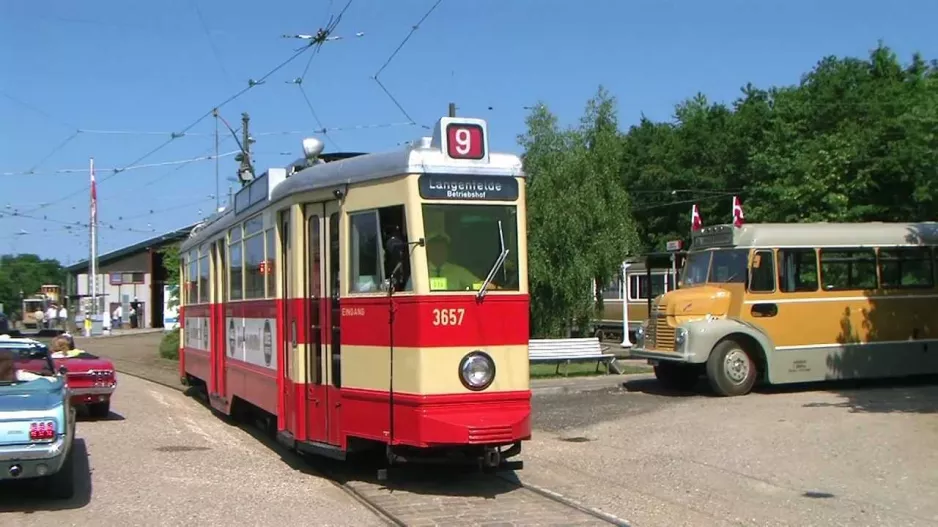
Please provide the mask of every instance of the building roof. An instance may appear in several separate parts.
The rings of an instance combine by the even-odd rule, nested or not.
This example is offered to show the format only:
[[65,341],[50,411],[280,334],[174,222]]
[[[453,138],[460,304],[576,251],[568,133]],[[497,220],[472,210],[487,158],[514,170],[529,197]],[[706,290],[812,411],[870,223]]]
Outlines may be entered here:
[[[142,252],[151,248],[161,247],[171,243],[181,241],[188,237],[190,232],[199,223],[195,223],[185,227],[147,239],[126,247],[98,256],[98,265],[106,265],[114,261]],[[87,258],[65,268],[67,272],[74,273],[86,272],[89,266]]]

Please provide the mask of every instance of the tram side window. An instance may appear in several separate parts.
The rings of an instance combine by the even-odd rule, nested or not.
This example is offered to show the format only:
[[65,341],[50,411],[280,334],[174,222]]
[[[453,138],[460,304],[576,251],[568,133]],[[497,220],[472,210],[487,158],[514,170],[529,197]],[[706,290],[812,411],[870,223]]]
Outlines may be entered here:
[[205,244],[200,251],[198,283],[199,294],[198,299],[199,303],[206,303],[210,302],[210,294],[209,283],[210,279],[209,266],[209,256],[210,246]]
[[265,238],[263,234],[263,217],[259,215],[247,220],[244,224],[243,242],[245,283],[244,288],[244,299],[256,299],[265,297],[265,278],[261,268],[265,258]]
[[749,292],[768,293],[775,291],[775,263],[772,250],[760,250],[753,254],[750,272],[750,277]]
[[[408,243],[404,205],[385,207],[378,210],[382,247],[386,246],[388,239],[395,236],[405,243]],[[410,245],[405,251],[400,270],[396,276],[394,286],[396,291],[407,291],[412,290],[411,276]],[[386,258],[383,264],[385,277],[389,277],[394,270],[396,263]]]
[[[648,276],[644,274],[635,274],[629,276],[629,300],[647,300],[649,297]],[[653,274],[652,278],[651,297],[654,298],[664,293],[666,280],[669,275],[657,274]]]
[[229,300],[235,301],[243,299],[243,280],[242,257],[243,255],[241,237],[241,225],[229,230],[229,258],[228,258],[230,274],[229,287],[230,289]]
[[264,274],[266,277],[266,296],[272,298],[277,296],[276,285],[276,259],[275,228],[270,228],[265,231],[265,252],[266,256],[264,262]]
[[834,250],[820,250],[821,274],[823,289],[827,291],[840,290],[858,290],[873,289],[877,288],[876,263],[876,256],[874,250],[870,249]]
[[187,280],[186,284],[187,292],[187,302],[190,304],[194,304],[198,303],[198,260],[197,251],[194,249],[188,253],[187,260]]
[[916,247],[912,248],[879,249],[879,268],[883,288],[929,288],[934,286],[933,263],[931,252],[927,247]]
[[621,278],[616,278],[606,285],[602,292],[602,298],[605,300],[614,300],[621,299]]
[[816,291],[818,287],[818,274],[817,255],[815,249],[783,249],[778,251],[779,283],[780,290],[787,293]]
[[[393,270],[391,262],[384,258],[384,246],[388,238],[394,235],[406,242],[406,226],[404,222],[404,207],[401,205],[350,214],[350,281],[350,293],[366,293],[386,290],[383,283]],[[395,288],[399,290],[409,290],[410,265],[409,258],[410,251],[406,250],[400,273],[396,280]]]

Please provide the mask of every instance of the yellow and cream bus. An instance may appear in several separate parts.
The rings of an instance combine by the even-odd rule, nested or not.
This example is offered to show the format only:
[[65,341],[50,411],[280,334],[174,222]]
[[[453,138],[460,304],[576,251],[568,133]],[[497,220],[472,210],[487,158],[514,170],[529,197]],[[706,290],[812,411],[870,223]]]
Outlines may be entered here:
[[922,223],[828,223],[723,225],[708,227],[696,232],[677,289],[656,298],[650,318],[639,328],[631,356],[650,360],[660,381],[677,388],[689,388],[705,373],[713,390],[724,397],[749,393],[757,381],[775,384],[854,378],[895,377],[938,372],[938,291],[935,274],[935,250],[938,245],[938,222]]

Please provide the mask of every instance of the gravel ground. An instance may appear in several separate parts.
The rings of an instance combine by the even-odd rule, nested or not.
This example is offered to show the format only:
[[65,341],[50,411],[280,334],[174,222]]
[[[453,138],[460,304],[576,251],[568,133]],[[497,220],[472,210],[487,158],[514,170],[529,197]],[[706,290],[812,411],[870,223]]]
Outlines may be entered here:
[[181,393],[121,374],[110,419],[98,421],[81,420],[77,427],[79,462],[79,491],[72,501],[64,503],[36,499],[30,492],[7,484],[0,488],[0,523],[6,527],[50,525],[149,526],[194,525],[244,526],[263,525],[384,525],[376,517],[331,483],[313,475],[300,474],[302,464],[295,467],[249,434],[212,416],[209,410]]
[[[599,391],[564,393],[568,386],[539,393],[533,400],[534,440],[524,446],[521,479],[629,520],[633,526],[889,526],[914,527],[938,524],[938,450],[938,387],[933,379],[923,382],[781,388],[738,398],[718,398],[700,394],[662,393],[654,380],[629,377],[624,388],[605,386]],[[191,519],[211,524],[248,525],[289,521],[312,525],[376,525],[377,520],[340,491],[317,477],[302,474],[256,439],[212,416],[205,408],[175,392],[124,377],[114,406],[127,420],[79,424],[79,435],[86,438],[94,475],[94,497],[74,501],[71,511],[0,515],[2,525],[127,523],[172,525]],[[124,360],[124,365],[170,377],[173,369],[141,362],[139,350],[155,337],[135,336],[90,343],[87,349]],[[46,510],[59,505],[29,502],[0,492],[0,509]],[[464,488],[428,496],[424,506],[449,509],[450,496],[471,494]],[[130,426],[145,445],[132,452],[120,432]],[[497,518],[507,526],[521,519],[508,515]],[[218,506],[205,510],[206,501]]]
[[640,392],[615,391],[582,396],[584,401],[595,396],[597,413],[608,414],[617,399],[624,415],[618,419],[592,418],[564,409],[568,426],[554,427],[554,433],[539,433],[526,449],[523,479],[549,488],[631,521],[634,526],[711,526],[734,525],[773,526],[915,526],[938,525],[938,452],[934,447],[938,438],[938,386],[929,383],[842,389],[787,389],[736,398],[717,398],[704,395],[675,397],[674,403],[655,411],[644,411],[645,397],[656,397],[641,392],[655,390],[654,381],[635,381],[631,387]]

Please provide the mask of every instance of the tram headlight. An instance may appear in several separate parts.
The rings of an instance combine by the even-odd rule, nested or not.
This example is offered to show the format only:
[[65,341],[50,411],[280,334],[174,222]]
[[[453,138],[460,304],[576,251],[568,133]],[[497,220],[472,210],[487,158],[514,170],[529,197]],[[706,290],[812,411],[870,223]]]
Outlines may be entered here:
[[495,364],[492,358],[486,353],[482,351],[473,351],[468,354],[460,361],[459,368],[459,376],[462,383],[467,389],[474,391],[480,391],[490,386],[494,379],[496,372]]

